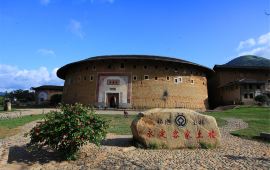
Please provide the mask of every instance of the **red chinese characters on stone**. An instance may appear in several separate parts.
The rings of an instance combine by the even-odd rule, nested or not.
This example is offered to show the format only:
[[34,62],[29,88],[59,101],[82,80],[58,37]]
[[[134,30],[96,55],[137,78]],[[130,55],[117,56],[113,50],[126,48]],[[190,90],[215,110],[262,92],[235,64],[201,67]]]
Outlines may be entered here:
[[153,133],[153,132],[150,128],[147,133],[147,136],[150,138],[154,136]]
[[185,139],[190,139],[191,138],[190,133],[187,129],[184,133]]
[[203,138],[201,131],[199,130],[197,134],[196,138]]
[[214,130],[210,130],[212,131],[208,132],[208,137],[211,138],[215,138],[216,136],[216,134]]
[[178,138],[180,136],[178,134],[180,133],[176,130],[174,130],[173,133],[173,135],[172,135],[174,139]]
[[166,133],[164,129],[161,129],[159,133],[159,137],[162,138],[166,138]]

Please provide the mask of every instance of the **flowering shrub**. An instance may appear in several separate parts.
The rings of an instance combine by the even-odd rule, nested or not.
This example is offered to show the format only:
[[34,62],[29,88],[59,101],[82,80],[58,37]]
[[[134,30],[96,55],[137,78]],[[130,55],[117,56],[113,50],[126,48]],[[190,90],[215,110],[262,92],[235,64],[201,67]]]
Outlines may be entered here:
[[76,154],[80,147],[86,143],[89,142],[100,145],[101,140],[105,138],[106,134],[106,131],[108,127],[108,123],[95,114],[93,110],[83,106],[80,104],[76,104],[74,105],[60,105],[61,111],[52,111],[46,115],[45,120],[34,127],[29,133],[31,139],[28,145],[30,148],[48,146],[60,152],[67,159],[76,159]]

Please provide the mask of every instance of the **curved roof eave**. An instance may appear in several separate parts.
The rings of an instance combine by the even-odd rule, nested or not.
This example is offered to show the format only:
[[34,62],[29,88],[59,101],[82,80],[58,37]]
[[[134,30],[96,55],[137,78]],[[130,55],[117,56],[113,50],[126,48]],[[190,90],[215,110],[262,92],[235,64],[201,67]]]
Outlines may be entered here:
[[62,79],[65,79],[65,73],[68,68],[77,64],[78,64],[90,61],[109,60],[123,59],[142,60],[152,60],[161,61],[174,62],[192,65],[196,66],[201,68],[207,72],[207,74],[212,74],[214,71],[211,69],[207,67],[194,63],[185,60],[169,57],[160,56],[150,55],[102,55],[104,56],[100,56],[92,57],[82,60],[75,62],[70,63],[65,65],[59,69],[58,68],[57,75],[58,77]]

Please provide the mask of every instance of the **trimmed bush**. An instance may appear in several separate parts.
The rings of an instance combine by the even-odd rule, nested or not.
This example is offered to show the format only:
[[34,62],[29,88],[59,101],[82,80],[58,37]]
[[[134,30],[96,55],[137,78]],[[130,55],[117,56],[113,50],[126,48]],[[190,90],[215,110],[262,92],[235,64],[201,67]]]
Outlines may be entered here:
[[99,145],[101,141],[105,138],[108,126],[107,122],[99,117],[93,110],[80,104],[76,104],[74,105],[60,105],[61,111],[52,111],[45,116],[44,121],[35,126],[29,133],[31,139],[28,145],[30,149],[33,148],[47,146],[59,152],[63,155],[64,158],[69,160],[76,159],[77,152],[81,146],[89,142]]

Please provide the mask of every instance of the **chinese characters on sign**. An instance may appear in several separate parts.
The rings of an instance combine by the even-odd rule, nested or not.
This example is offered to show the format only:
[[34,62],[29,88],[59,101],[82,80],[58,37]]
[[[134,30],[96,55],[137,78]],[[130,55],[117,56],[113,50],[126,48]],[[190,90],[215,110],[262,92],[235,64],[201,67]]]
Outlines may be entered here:
[[[166,130],[166,128],[161,128],[160,130],[156,131],[154,131],[149,128],[146,133],[146,136],[149,138],[155,137],[160,138],[166,138],[170,136],[170,134],[173,139],[177,139],[180,138],[181,134],[178,129],[174,129],[171,133],[171,131],[167,133]],[[204,138],[204,137],[201,130],[199,130],[193,134],[187,129],[183,131],[183,138],[187,140],[192,138],[192,136],[193,136],[198,139],[200,139]],[[177,126],[177,127],[182,128],[186,126],[187,124],[187,120],[185,116],[181,113],[177,113],[179,114],[175,117],[174,121]],[[171,116],[168,118],[164,119],[158,118],[156,121],[158,125],[172,125],[172,118]],[[193,125],[205,125],[207,122],[208,121],[203,118],[199,117],[193,121]],[[208,138],[212,139],[215,138],[216,138],[216,134],[214,130],[212,130],[208,132]]]

